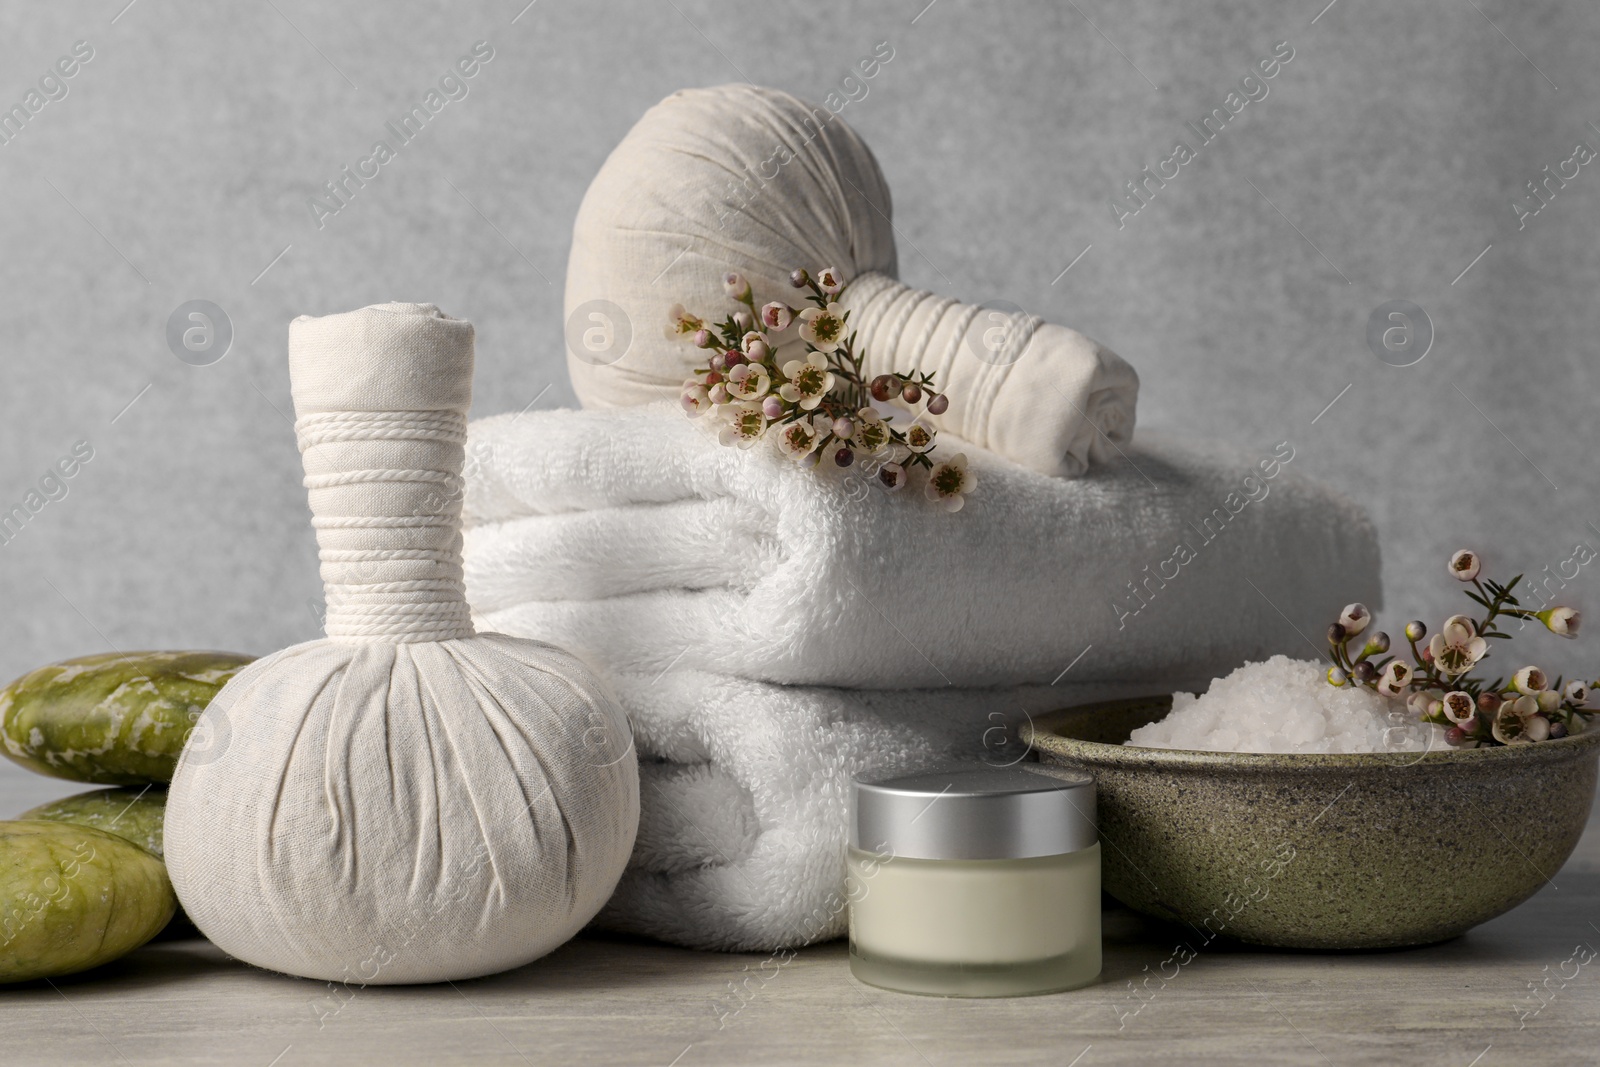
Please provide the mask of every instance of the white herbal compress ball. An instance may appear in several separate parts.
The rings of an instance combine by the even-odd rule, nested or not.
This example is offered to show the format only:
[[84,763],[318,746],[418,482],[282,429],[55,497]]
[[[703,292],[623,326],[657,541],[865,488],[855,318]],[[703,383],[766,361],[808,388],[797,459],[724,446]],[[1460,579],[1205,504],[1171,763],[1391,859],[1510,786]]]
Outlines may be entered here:
[[290,367],[299,441],[326,585],[326,636],[258,660],[239,673],[207,708],[178,765],[166,808],[166,859],[179,899],[200,929],[223,950],[252,964],[296,975],[357,984],[427,982],[473,977],[521,965],[550,951],[576,933],[607,901],[631,852],[638,819],[637,765],[627,721],[590,671],[568,653],[538,642],[473,632],[461,584],[461,474],[473,363],[473,327],[428,305],[384,304],[341,315],[297,319],[290,327]]
[[[721,286],[724,272],[740,272],[753,284],[757,305],[774,300],[801,307],[807,294],[789,286],[790,270],[837,268],[849,282],[841,303],[868,354],[866,374],[931,372],[949,399],[949,409],[928,422],[1031,468],[1053,474],[1076,475],[1132,437],[1138,380],[1127,362],[1083,334],[1011,307],[963,303],[898,283],[889,189],[870,150],[838,115],[779,91],[747,84],[679,91],[647,112],[611,154],[590,186],[576,220],[565,295],[569,370],[578,396],[586,407],[624,406],[676,396],[706,353],[662,334],[673,303],[717,321],[735,308]],[[805,353],[792,325],[778,354],[778,366]],[[1030,222],[1018,217],[1010,240],[1029,240]]]

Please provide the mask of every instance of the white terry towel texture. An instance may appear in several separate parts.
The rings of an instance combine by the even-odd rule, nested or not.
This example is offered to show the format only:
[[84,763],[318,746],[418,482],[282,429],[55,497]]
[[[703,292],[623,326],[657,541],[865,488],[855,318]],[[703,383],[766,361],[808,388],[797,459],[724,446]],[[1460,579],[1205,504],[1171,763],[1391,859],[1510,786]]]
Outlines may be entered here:
[[[662,335],[673,302],[718,321],[734,308],[721,287],[724,272],[739,271],[751,281],[758,303],[801,300],[786,279],[793,268],[837,268],[850,283],[841,302],[867,353],[867,374],[931,372],[951,402],[944,415],[924,417],[935,426],[1045,474],[1078,475],[1131,437],[1138,384],[1136,373],[1114,352],[1072,329],[1018,311],[1001,312],[910,288],[898,282],[889,187],[870,149],[838,115],[777,90],[749,85],[729,85],[676,92],[645,113],[608,158],[588,190],[575,222],[565,293],[570,377],[583,406],[603,409],[674,397],[705,353]],[[805,353],[793,328],[778,349],[778,366]],[[591,326],[608,342],[593,350],[586,342]]]
[[[945,757],[1016,759],[1016,723],[1035,713],[1090,700],[1198,687],[1249,658],[1314,655],[1326,622],[1351,598],[1378,605],[1378,550],[1371,526],[1358,507],[1296,475],[1292,458],[1266,479],[1259,458],[1142,441],[1120,461],[1074,482],[1045,476],[969,448],[980,483],[963,511],[951,515],[910,489],[892,497],[837,469],[805,470],[766,448],[726,448],[672,405],[607,412],[542,411],[480,419],[469,428],[464,556],[468,594],[481,628],[534,637],[553,635],[606,671],[632,724],[640,762],[640,826],[629,868],[597,923],[695,948],[768,951],[841,935],[847,788],[853,774],[910,770]],[[1173,564],[1179,542],[1193,546],[1194,559]],[[1146,602],[1127,588],[1140,578]]]
[[[676,669],[655,677],[627,674],[612,677],[613,689],[630,718],[640,757],[640,825],[630,865],[596,925],[700,949],[762,952],[832,939],[846,930],[844,867],[849,781],[857,773],[890,774],[918,769],[951,757],[1005,764],[1028,756],[1018,728],[1032,714],[1094,700],[1149,693],[1150,684],[1036,686],[983,690],[853,690],[773,685]],[[1202,685],[1199,678],[1172,687]]]
[[[978,486],[961,512],[951,514],[920,496],[920,477],[896,495],[855,474],[800,468],[765,441],[748,450],[726,447],[672,406],[611,411],[543,411],[478,419],[469,430],[464,559],[468,598],[480,628],[556,642],[613,672],[693,670],[770,682],[874,689],[1048,685],[1082,653],[1070,676],[1075,683],[1192,677],[1280,652],[1317,656],[1324,627],[1349,600],[1377,603],[1379,563],[1375,533],[1363,512],[1341,496],[1296,474],[1293,460],[1204,450],[1151,439],[1080,480],[1049,477],[968,447]],[[962,447],[941,438],[940,453]]]

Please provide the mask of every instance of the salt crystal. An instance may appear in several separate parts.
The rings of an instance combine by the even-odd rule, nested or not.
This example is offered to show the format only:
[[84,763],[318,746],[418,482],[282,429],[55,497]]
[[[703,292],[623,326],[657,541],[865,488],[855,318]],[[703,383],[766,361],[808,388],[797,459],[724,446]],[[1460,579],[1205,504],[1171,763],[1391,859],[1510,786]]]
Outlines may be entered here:
[[1164,719],[1133,731],[1127,744],[1136,747],[1264,753],[1343,753],[1443,749],[1443,727],[1420,722],[1400,703],[1361,686],[1332,687],[1326,680],[1324,664],[1277,655],[1264,662],[1246,664],[1225,677],[1213,681],[1208,691],[1199,697],[1186,693],[1173,694],[1172,710]]

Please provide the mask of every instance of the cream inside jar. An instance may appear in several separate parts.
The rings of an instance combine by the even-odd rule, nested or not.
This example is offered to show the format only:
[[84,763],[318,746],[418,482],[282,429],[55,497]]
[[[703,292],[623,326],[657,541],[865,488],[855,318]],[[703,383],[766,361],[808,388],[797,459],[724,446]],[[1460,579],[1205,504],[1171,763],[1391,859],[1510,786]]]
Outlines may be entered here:
[[953,996],[1012,996],[1062,991],[1095,982],[1101,967],[1100,862],[1093,780],[1086,775],[1022,764],[1009,768],[965,767],[892,778],[853,781],[847,873],[851,970],[864,983],[905,992]]

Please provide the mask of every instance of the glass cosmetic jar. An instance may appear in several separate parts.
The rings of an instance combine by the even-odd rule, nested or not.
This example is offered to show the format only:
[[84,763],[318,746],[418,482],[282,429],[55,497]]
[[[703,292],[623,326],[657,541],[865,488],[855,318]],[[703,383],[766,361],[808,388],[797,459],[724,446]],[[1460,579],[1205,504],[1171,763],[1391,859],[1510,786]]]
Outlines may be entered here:
[[919,994],[982,997],[1039,994],[1075,988],[1095,981],[1101,969],[1100,866],[1093,780],[1085,774],[1020,765],[1007,768],[969,767],[852,783],[847,879],[851,970],[860,981],[888,989]]

